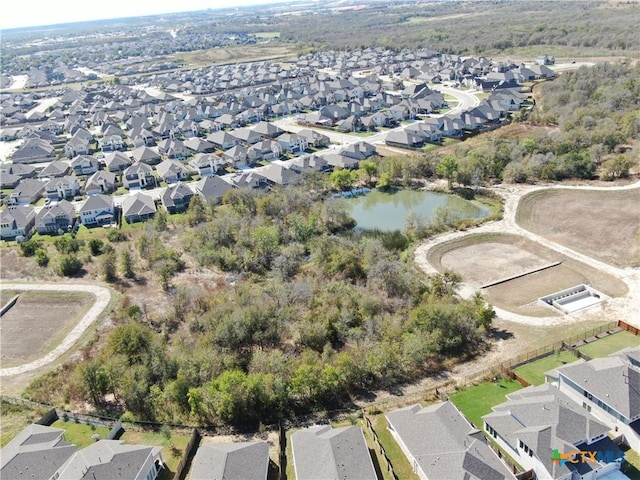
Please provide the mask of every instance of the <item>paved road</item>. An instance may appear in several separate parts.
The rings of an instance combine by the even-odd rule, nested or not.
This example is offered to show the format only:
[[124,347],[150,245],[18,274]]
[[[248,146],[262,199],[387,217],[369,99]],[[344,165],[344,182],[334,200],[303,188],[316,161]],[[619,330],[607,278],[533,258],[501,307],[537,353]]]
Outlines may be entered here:
[[7,283],[1,282],[0,289],[15,290],[77,292],[84,292],[93,294],[96,299],[94,303],[89,310],[68,335],[53,350],[37,360],[16,367],[0,368],[0,377],[7,377],[21,374],[38,369],[52,362],[70,349],[78,340],[87,329],[99,316],[107,307],[111,300],[111,291],[107,288],[96,285],[69,284],[13,283]]

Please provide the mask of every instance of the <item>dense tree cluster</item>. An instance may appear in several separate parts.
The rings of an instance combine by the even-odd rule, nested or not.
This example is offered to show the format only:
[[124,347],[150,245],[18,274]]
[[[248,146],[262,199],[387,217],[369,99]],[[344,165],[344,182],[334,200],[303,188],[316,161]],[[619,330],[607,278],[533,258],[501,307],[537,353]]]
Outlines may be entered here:
[[[185,218],[200,221],[178,232],[151,232],[155,225],[148,225],[135,243],[143,267],[155,270],[167,263],[183,261],[170,246],[179,234],[189,256],[202,266],[214,266],[230,274],[215,285],[168,288],[173,309],[162,316],[148,316],[142,307],[125,301],[116,314],[116,325],[99,351],[62,380],[65,399],[88,399],[98,408],[119,406],[135,417],[168,422],[207,424],[269,422],[292,414],[342,406],[360,392],[410,381],[441,368],[443,360],[475,353],[483,344],[483,332],[490,327],[494,310],[480,298],[462,301],[453,292],[459,278],[453,273],[426,279],[400,258],[409,241],[399,233],[353,232],[353,221],[337,201],[322,201],[307,190],[293,187],[259,195],[240,191],[227,195],[224,206],[211,208],[195,201]],[[38,380],[27,392],[35,399],[47,399],[46,384]],[[115,275],[116,263],[112,252],[102,257]],[[106,403],[109,393],[115,401]]]

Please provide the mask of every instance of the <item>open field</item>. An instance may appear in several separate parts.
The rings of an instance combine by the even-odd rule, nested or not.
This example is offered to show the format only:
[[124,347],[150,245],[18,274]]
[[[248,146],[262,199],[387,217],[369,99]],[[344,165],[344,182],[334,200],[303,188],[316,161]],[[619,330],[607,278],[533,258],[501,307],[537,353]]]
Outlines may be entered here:
[[521,366],[513,371],[533,385],[540,385],[544,383],[544,373],[548,371],[578,360],[578,358],[569,351],[565,350],[562,350],[548,356]]
[[578,350],[588,356],[594,358],[604,357],[624,348],[631,347],[635,347],[640,345],[640,338],[626,331],[622,331],[612,335],[602,338],[579,347]]
[[602,261],[620,267],[636,266],[640,264],[640,188],[631,190],[611,191],[556,189],[536,191],[523,197],[518,205],[516,220],[519,225],[528,230],[563,245]]
[[483,290],[484,295],[489,302],[507,310],[524,315],[535,316],[559,316],[560,312],[536,303],[539,297],[582,283],[589,284],[598,290],[612,297],[621,296],[627,293],[627,286],[621,281],[592,267],[562,255],[521,236],[497,233],[471,234],[459,239],[437,245],[428,252],[428,260],[438,271],[452,270],[462,275],[464,283],[469,283],[476,287],[552,263],[562,261],[560,265],[499,284]]
[[105,439],[109,432],[109,428],[105,427],[97,427],[72,421],[66,421],[62,419],[57,419],[50,427],[59,428],[65,430],[65,439],[67,443],[76,445],[80,448],[83,448],[96,442],[92,437],[92,436],[96,434],[100,436],[100,439]]
[[293,45],[287,44],[273,44],[268,44],[246,45],[241,46],[214,48],[207,50],[202,50],[177,54],[170,57],[170,59],[180,62],[184,62],[186,67],[193,68],[213,65],[217,64],[238,63],[253,61],[260,61],[287,57],[295,54],[297,48]]
[[3,401],[0,405],[0,448],[5,446],[11,440],[22,430],[30,424],[38,420],[47,412],[48,408],[44,407],[36,407],[28,405],[16,405]]
[[7,313],[0,318],[0,339],[1,363],[3,368],[23,364],[41,357],[57,345],[85,314],[94,302],[95,298],[92,294],[79,292],[26,291],[21,293],[17,302]]
[[491,412],[492,407],[504,402],[506,399],[506,395],[523,387],[516,380],[509,380],[501,379],[497,382],[487,382],[463,390],[451,396],[450,400],[465,416],[470,421],[480,430],[483,426],[483,422],[481,417]]

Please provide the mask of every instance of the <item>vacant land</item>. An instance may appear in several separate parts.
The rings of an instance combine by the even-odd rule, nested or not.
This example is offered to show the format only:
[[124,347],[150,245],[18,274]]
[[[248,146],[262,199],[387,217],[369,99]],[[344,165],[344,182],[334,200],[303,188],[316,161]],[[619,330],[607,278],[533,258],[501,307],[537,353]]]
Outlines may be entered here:
[[516,380],[509,380],[501,379],[497,382],[487,382],[466,389],[455,394],[450,397],[450,401],[464,414],[466,418],[476,426],[476,428],[482,429],[483,425],[482,416],[492,412],[492,407],[504,402],[506,399],[506,395],[523,387]]
[[[96,427],[96,426],[79,423],[75,423],[75,421],[66,421],[63,419],[57,419],[50,427],[59,428],[65,430],[65,439],[67,443],[76,445],[80,448],[83,448],[96,442],[97,440],[106,438],[109,432],[109,428],[105,427]],[[99,436],[99,438],[93,437],[95,435]]]
[[626,331],[622,331],[606,337],[605,337],[589,343],[578,348],[579,351],[592,358],[605,357],[624,348],[631,347],[636,347],[640,345],[640,338]]
[[3,401],[0,403],[0,448],[2,448],[27,426],[41,418],[47,411],[48,407],[39,407],[28,405],[17,405]]
[[518,206],[516,221],[524,228],[551,240],[602,261],[619,267],[638,266],[640,262],[640,188],[629,190],[610,191],[555,189],[537,191],[523,197]]
[[540,385],[544,383],[545,379],[544,373],[548,371],[578,360],[578,358],[569,351],[563,350],[554,353],[548,356],[521,366],[514,370],[518,375],[533,385]]
[[3,368],[19,365],[39,358],[56,346],[84,315],[95,300],[94,296],[88,293],[70,292],[25,291],[20,293],[20,297],[14,306],[4,315],[0,319],[0,340],[1,364]]
[[213,65],[218,64],[237,63],[268,60],[286,57],[296,54],[296,46],[289,44],[279,44],[268,44],[248,45],[232,47],[223,47],[206,50],[202,50],[177,54],[171,57],[172,60],[184,62],[186,67],[193,68]]
[[511,276],[560,261],[560,265],[505,282],[483,290],[486,299],[497,306],[523,315],[534,316],[558,316],[559,312],[536,303],[539,297],[582,283],[589,284],[598,290],[612,297],[621,296],[627,293],[627,286],[621,281],[592,267],[567,257],[520,236],[499,233],[471,234],[462,238],[435,246],[428,252],[428,261],[439,271],[452,270],[462,275],[463,281],[476,287]]

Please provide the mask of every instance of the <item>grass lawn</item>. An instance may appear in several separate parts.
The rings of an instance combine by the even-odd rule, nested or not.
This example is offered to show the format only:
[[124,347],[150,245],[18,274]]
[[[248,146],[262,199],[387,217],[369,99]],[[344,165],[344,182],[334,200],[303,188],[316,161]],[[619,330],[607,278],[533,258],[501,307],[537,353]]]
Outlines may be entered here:
[[624,348],[629,347],[635,347],[640,345],[640,338],[626,331],[622,331],[579,347],[578,350],[588,356],[594,358],[604,357]]
[[80,423],[76,423],[72,420],[68,421],[64,421],[63,419],[59,419],[50,426],[65,430],[65,438],[68,443],[76,445],[80,448],[83,448],[91,444],[95,443],[96,440],[92,439],[92,435],[97,434],[101,437],[99,438],[104,440],[109,432],[109,428],[103,427],[97,427]]
[[521,366],[514,370],[517,374],[533,385],[539,385],[544,383],[544,374],[545,372],[577,360],[577,357],[570,352],[565,350],[554,353],[548,356]]
[[523,388],[516,380],[509,380],[501,379],[496,383],[492,382],[488,382],[473,386],[457,393],[451,396],[450,399],[465,416],[471,422],[479,429],[482,429],[483,423],[481,417],[491,412],[491,408],[505,401],[506,395]]
[[160,480],[168,480],[173,479],[178,465],[182,456],[184,453],[190,437],[186,435],[172,434],[171,441],[175,448],[171,448],[169,442],[164,435],[158,432],[125,431],[121,438],[126,444],[135,445],[162,446],[162,455],[168,468],[161,471]]
[[408,480],[418,480],[418,476],[413,473],[412,466],[391,434],[388,428],[388,424],[384,415],[378,415],[371,418],[373,426],[384,449],[393,467],[395,473],[399,479]]

